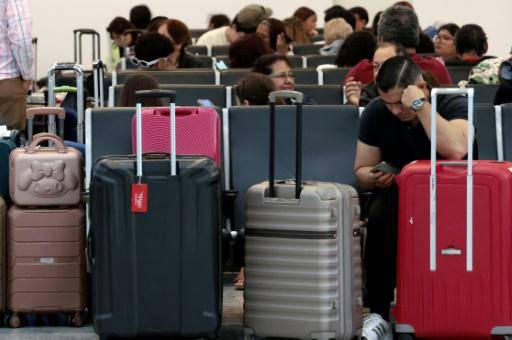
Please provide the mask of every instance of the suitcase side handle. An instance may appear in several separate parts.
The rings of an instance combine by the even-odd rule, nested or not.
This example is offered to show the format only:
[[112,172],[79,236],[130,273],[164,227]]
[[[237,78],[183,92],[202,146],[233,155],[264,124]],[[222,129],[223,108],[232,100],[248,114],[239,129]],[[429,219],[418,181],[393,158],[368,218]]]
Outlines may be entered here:
[[141,100],[144,98],[169,98],[170,102],[170,160],[171,176],[176,176],[176,169],[177,165],[176,154],[176,108],[175,104],[176,96],[176,91],[168,90],[155,89],[153,90],[141,90],[135,92],[136,102],[136,140],[137,144],[136,155],[137,176],[140,182],[143,174],[142,171],[142,105]]
[[66,153],[67,149],[62,139],[54,134],[50,133],[40,133],[35,135],[32,141],[27,148],[26,153],[31,154],[37,153],[36,152],[36,148],[41,142],[46,141],[50,141],[54,143],[56,148],[59,153]]
[[275,189],[275,113],[276,99],[281,98],[294,99],[296,107],[296,151],[295,178],[295,198],[299,199],[302,186],[301,173],[301,168],[302,162],[301,158],[302,154],[302,110],[303,94],[297,91],[274,91],[269,94],[270,109],[269,158],[269,197],[272,198],[276,196]]
[[[468,136],[467,147],[468,151],[467,158],[467,162],[464,162],[467,167],[466,213],[467,211],[466,222],[466,271],[470,273],[473,269],[473,142],[474,138],[473,111],[474,88],[434,88],[431,92],[431,162],[430,187],[430,271],[436,271],[437,246],[436,219],[437,214],[436,207],[436,172],[437,168],[436,163],[437,159],[437,129],[436,125],[437,111],[437,95],[442,94],[463,94],[467,95],[468,103]],[[459,165],[462,162],[443,162],[442,165],[449,166]]]

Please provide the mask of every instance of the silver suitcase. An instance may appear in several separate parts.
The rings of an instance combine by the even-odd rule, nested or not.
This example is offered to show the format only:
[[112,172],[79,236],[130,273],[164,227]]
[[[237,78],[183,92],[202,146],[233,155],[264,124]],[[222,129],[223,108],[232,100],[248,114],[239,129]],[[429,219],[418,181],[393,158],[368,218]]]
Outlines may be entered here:
[[[359,203],[356,190],[350,186],[333,183],[317,182],[301,183],[302,94],[294,91],[277,91],[270,94],[271,115],[270,120],[270,155],[269,180],[253,186],[248,190],[246,198],[246,219],[244,317],[246,336],[299,338],[304,339],[349,339],[361,337],[362,324],[362,277],[359,223]],[[275,97],[295,98],[297,109],[296,180],[274,182],[274,167]]]

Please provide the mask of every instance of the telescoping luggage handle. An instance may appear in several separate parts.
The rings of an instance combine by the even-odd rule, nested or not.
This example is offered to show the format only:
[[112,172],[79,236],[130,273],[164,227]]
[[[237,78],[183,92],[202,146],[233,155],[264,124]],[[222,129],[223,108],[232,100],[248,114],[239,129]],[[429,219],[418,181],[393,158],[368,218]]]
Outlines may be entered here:
[[30,108],[26,110],[26,115],[28,122],[28,142],[32,141],[33,137],[33,120],[35,116],[44,115],[50,116],[53,115],[57,115],[59,118],[59,136],[64,139],[64,130],[65,110],[61,107],[39,107],[37,108]]
[[84,28],[82,29],[76,29],[73,31],[74,37],[74,58],[75,62],[82,63],[82,46],[81,42],[82,38],[82,35],[92,35],[92,50],[93,60],[101,58],[100,43],[100,36],[98,32],[93,29],[88,29]]
[[[473,141],[474,137],[473,116],[473,108],[474,88],[434,88],[431,92],[431,163],[430,186],[430,271],[436,271],[436,250],[437,252],[436,238],[436,151],[437,130],[436,126],[437,104],[437,94],[463,94],[467,95],[468,103],[468,143],[467,147],[468,151],[467,158],[467,189],[466,209],[467,215],[466,220],[467,224],[466,233],[466,270],[469,272],[473,270]],[[447,161],[442,163],[443,166],[461,166],[466,162],[454,161]]]
[[[84,143],[84,106],[83,83],[83,69],[81,65],[74,63],[55,63],[50,68],[48,74],[48,98],[49,106],[54,107],[56,106],[55,92],[56,80],[56,71],[74,71],[76,78],[77,102],[77,141],[80,143]],[[49,132],[55,133],[55,122],[53,116],[49,116]]]
[[269,153],[269,197],[275,197],[275,121],[276,99],[281,98],[294,99],[296,106],[296,153],[295,176],[295,198],[299,200],[301,189],[301,167],[302,145],[302,112],[303,94],[296,91],[290,91],[282,90],[269,93],[270,111],[270,130]]
[[93,70],[94,92],[94,102],[96,108],[104,106],[104,63],[99,59],[93,62]]
[[164,90],[157,89],[153,90],[143,90],[135,92],[136,100],[136,137],[137,147],[136,152],[137,174],[140,183],[142,176],[142,107],[141,100],[144,98],[170,98],[170,160],[171,176],[176,176],[176,108],[175,106],[176,92],[171,90]]

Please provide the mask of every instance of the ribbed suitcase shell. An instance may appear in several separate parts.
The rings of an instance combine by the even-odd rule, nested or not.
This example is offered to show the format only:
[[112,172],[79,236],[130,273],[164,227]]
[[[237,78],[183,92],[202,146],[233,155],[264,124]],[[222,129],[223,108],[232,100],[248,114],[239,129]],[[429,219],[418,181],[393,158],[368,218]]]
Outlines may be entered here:
[[397,283],[397,306],[394,312],[400,332],[415,333],[416,337],[443,339],[490,339],[492,334],[512,334],[512,267],[510,261],[512,250],[512,162],[475,161],[473,171],[473,219],[473,271],[466,272],[466,166],[437,166],[437,204],[436,271],[429,271],[429,187],[430,161],[417,161],[406,166],[398,177],[399,193],[398,268]]
[[9,168],[10,166],[9,188],[10,194],[13,202],[20,206],[52,206],[63,205],[70,206],[80,204],[82,199],[83,177],[83,161],[81,153],[73,148],[66,148],[66,153],[60,153],[53,147],[43,147],[36,149],[35,153],[27,153],[27,147],[14,149],[10,155]]
[[9,280],[7,305],[9,310],[13,312],[34,313],[79,312],[86,308],[87,294],[85,263],[85,216],[83,208],[63,209],[24,209],[13,205],[8,211],[8,257],[9,263],[8,276]]
[[145,213],[132,213],[130,202],[131,185],[136,181],[134,156],[108,156],[97,161],[93,168],[91,187],[91,229],[94,234],[93,288],[94,328],[99,335],[134,336],[164,335],[191,337],[213,336],[220,326],[222,309],[222,286],[220,258],[220,177],[218,168],[210,158],[195,156],[177,156],[178,176],[170,176],[170,165],[169,156],[157,155],[147,155],[143,157],[144,174],[141,182],[148,185],[147,201],[149,210]]
[[352,187],[333,183],[309,182],[303,186],[299,200],[294,199],[295,185],[293,181],[276,182],[276,198],[267,198],[268,182],[263,182],[250,188],[247,193],[246,216],[246,257],[244,303],[244,325],[258,336],[269,337],[335,339],[350,339],[361,334],[362,320],[362,278],[360,242],[357,232],[359,225],[359,206],[357,192]]
[[[213,159],[217,165],[221,165],[221,143],[220,120],[219,115],[214,108],[196,107],[176,107],[176,149],[178,155],[192,155],[207,156]],[[169,108],[150,108],[142,110],[142,124],[143,128],[142,139],[142,147],[143,153],[169,153],[169,143],[170,119]],[[133,152],[136,153],[136,139],[135,128],[136,124],[134,115],[132,122],[132,142]]]

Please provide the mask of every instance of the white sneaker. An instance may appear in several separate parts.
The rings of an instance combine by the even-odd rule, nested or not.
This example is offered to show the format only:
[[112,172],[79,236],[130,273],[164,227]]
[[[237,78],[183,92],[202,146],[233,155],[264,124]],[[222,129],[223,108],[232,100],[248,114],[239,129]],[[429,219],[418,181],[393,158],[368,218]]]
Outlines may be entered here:
[[364,314],[363,321],[362,340],[393,340],[392,330],[390,324],[383,319],[379,314],[375,313]]

